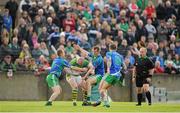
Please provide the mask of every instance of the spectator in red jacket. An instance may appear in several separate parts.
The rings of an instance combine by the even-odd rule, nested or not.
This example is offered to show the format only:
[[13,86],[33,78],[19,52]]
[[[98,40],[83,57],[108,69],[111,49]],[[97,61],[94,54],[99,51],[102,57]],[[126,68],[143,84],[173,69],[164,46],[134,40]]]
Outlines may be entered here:
[[154,6],[152,1],[150,0],[149,0],[148,5],[145,9],[147,12],[147,14],[148,18],[152,18],[152,16],[155,12],[155,6]]
[[63,29],[67,28],[66,27],[66,26],[70,26],[71,31],[74,30],[75,30],[75,21],[73,17],[72,19],[71,13],[67,13],[67,15],[65,16],[67,16],[65,20],[63,22]]
[[164,69],[160,66],[160,62],[158,61],[156,61],[155,64],[154,72],[157,73],[164,73]]

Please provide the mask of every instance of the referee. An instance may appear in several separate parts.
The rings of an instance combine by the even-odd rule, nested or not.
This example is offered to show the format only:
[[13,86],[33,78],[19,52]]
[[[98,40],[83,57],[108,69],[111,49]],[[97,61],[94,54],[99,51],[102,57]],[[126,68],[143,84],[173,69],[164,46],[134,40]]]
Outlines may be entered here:
[[137,92],[137,96],[138,104],[135,105],[137,106],[141,106],[142,96],[143,91],[145,93],[148,100],[148,104],[151,105],[151,93],[149,91],[149,84],[151,80],[153,73],[154,63],[146,56],[147,50],[147,49],[143,47],[144,48],[140,48],[140,56],[137,60],[135,64],[135,66],[133,70],[133,78],[132,80],[136,82]]

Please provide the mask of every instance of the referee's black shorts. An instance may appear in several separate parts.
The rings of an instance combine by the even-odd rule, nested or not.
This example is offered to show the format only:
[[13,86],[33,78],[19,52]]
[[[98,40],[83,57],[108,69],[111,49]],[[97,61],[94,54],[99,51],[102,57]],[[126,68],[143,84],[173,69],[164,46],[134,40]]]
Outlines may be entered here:
[[147,81],[147,77],[136,77],[136,87],[143,87],[143,84],[151,84]]

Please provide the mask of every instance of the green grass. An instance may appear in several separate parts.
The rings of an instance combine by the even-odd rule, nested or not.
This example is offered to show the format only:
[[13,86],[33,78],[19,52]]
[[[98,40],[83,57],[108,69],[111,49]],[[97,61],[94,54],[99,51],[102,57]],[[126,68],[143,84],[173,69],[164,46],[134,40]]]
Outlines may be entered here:
[[44,106],[45,102],[43,101],[31,101],[27,102],[17,101],[0,101],[0,112],[180,112],[180,104],[163,103],[165,104],[159,103],[154,104],[151,106],[149,106],[145,103],[144,102],[142,106],[138,107],[135,106],[135,103],[129,102],[112,102],[110,108],[105,108],[101,105],[97,107],[87,106],[89,107],[82,107],[81,104],[83,102],[78,102],[78,106],[74,107],[73,105],[72,107],[72,102],[67,102],[61,101],[55,102],[54,101],[53,106],[49,107]]

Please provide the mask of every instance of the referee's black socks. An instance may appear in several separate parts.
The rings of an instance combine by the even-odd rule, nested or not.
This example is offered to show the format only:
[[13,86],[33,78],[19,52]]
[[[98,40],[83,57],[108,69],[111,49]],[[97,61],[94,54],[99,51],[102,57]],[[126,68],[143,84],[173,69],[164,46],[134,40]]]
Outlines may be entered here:
[[141,105],[142,97],[142,93],[138,93],[137,96],[138,104],[136,105]]
[[146,92],[146,96],[148,100],[149,105],[151,105],[151,94],[148,90],[148,92]]

